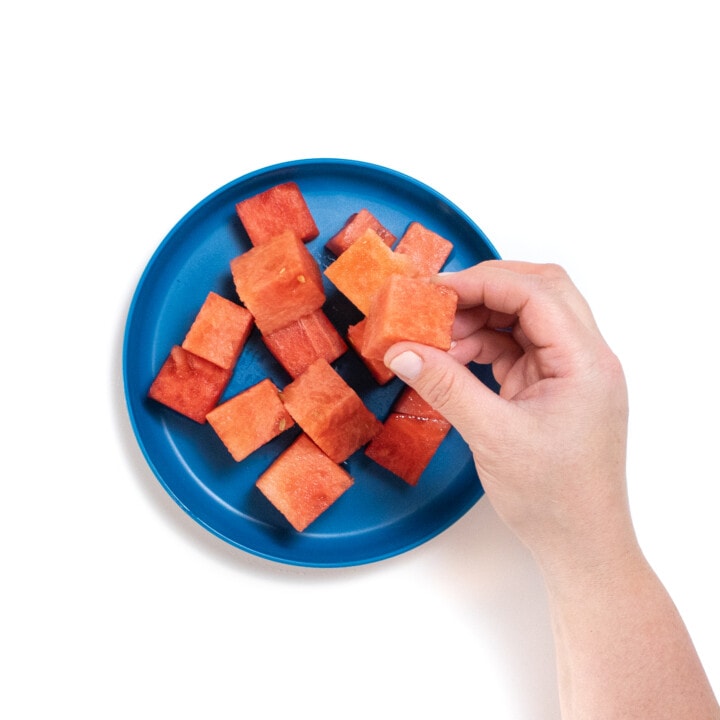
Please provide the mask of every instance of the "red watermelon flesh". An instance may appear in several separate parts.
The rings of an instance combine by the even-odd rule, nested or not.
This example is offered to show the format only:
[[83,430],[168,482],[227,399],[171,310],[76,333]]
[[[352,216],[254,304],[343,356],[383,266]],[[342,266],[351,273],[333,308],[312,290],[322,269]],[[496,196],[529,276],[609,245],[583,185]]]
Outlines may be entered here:
[[252,330],[253,324],[252,314],[245,308],[236,303],[211,291],[207,296],[192,324],[182,344],[183,348],[226,369],[233,368]]
[[301,532],[328,508],[349,488],[353,485],[353,479],[346,470],[329,458],[306,435],[302,434],[283,452],[257,480],[256,486],[262,493],[282,514],[297,532]]
[[343,462],[353,453],[368,442],[381,428],[381,423],[365,405],[358,395],[326,360],[319,359],[309,366],[305,372],[285,387],[281,395],[286,408],[295,421],[310,438],[336,463]]
[[393,412],[425,418],[444,419],[443,415],[436,410],[426,401],[422,398],[416,390],[410,387],[405,387],[393,406]]
[[265,379],[243,391],[216,407],[207,414],[207,420],[235,460],[240,461],[287,429],[293,426],[294,422],[281,401],[278,389],[271,380]]
[[363,319],[354,325],[349,326],[347,332],[347,338],[349,343],[359,356],[371,374],[378,384],[384,385],[396,376],[381,360],[375,360],[367,358],[362,354],[364,331],[367,320]]
[[333,362],[347,350],[347,345],[322,309],[319,309],[262,338],[266,346],[291,377],[295,378],[302,374],[316,359],[323,358],[329,362]]
[[457,293],[448,287],[430,282],[422,278],[413,278],[401,275],[391,275],[373,298],[365,330],[362,353],[369,358],[381,361],[391,345],[404,340],[416,342],[446,350],[450,348],[452,327],[457,307]]
[[230,380],[232,371],[221,367],[184,349],[180,346],[173,346],[169,355],[156,376],[148,392],[149,397],[201,424],[206,422],[206,416],[216,405]]
[[422,275],[430,275],[438,273],[445,263],[453,248],[452,243],[437,233],[427,228],[418,222],[411,222],[395,248],[395,253],[406,254],[411,257]]
[[252,244],[256,246],[268,241],[289,230],[304,243],[318,237],[319,231],[305,199],[297,183],[288,182],[280,184],[236,204],[236,210]]
[[238,296],[252,314],[261,333],[268,335],[318,309],[324,304],[325,298],[321,272],[318,263],[303,243],[290,233],[286,233],[252,248],[231,261],[231,271]]
[[342,228],[326,243],[326,247],[337,256],[341,254],[357,239],[369,228],[376,232],[389,247],[392,246],[396,239],[395,235],[382,225],[382,224],[368,209],[364,208],[358,212],[350,216]]
[[325,274],[338,290],[350,300],[364,315],[368,314],[372,298],[391,274],[417,275],[417,271],[412,260],[408,255],[396,254],[388,247],[374,230],[368,229],[325,269]]
[[451,426],[446,420],[420,417],[398,413],[391,413],[385,421],[382,429],[373,439],[365,450],[365,454],[380,465],[396,475],[410,485],[416,485],[420,477],[449,431]]

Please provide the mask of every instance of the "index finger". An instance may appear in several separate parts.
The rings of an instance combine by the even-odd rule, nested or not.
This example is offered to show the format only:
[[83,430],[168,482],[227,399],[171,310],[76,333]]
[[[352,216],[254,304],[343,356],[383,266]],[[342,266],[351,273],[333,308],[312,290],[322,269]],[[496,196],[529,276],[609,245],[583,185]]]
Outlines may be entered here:
[[[506,273],[513,273],[522,276],[536,276],[550,280],[559,280],[568,276],[559,266],[552,264],[541,264],[522,261],[498,260],[487,260],[469,268],[460,271],[440,273],[433,278],[436,282],[449,285],[457,291],[459,296],[459,307],[472,307],[483,304],[488,304],[484,302],[486,290],[484,286],[485,282],[492,284],[495,278],[508,280]],[[509,305],[509,309],[487,305],[493,310],[515,314],[517,308]]]
[[483,262],[465,270],[437,275],[434,281],[453,288],[458,294],[458,308],[484,306],[493,312],[515,317],[527,338],[537,346],[549,346],[557,343],[559,336],[566,337],[568,332],[577,333],[579,329],[598,331],[590,309],[563,269],[556,265],[542,265],[522,262],[497,260]]

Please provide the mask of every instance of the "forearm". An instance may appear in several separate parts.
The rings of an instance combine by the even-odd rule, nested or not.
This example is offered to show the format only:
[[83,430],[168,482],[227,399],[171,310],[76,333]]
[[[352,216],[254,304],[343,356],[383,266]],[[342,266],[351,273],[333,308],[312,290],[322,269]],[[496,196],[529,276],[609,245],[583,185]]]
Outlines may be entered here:
[[545,573],[556,644],[560,697],[564,720],[615,719],[720,720],[720,710],[685,626],[669,595],[639,550],[633,546],[614,567],[596,567],[566,575],[556,568]]

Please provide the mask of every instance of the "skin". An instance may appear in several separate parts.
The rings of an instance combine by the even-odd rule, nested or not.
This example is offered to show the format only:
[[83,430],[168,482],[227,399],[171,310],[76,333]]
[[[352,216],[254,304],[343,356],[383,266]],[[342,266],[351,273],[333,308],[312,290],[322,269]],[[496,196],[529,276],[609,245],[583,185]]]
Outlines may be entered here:
[[[470,446],[486,495],[499,515],[530,550],[539,565],[548,593],[556,650],[562,717],[566,720],[614,719],[720,720],[720,709],[684,624],[666,590],[646,560],[638,544],[629,510],[626,479],[627,391],[621,364],[603,339],[589,307],[562,267],[505,261],[489,261],[463,271],[433,278],[458,292],[458,311],[453,331],[454,344],[449,353],[413,343],[398,343],[387,352],[384,362],[454,425]],[[464,366],[472,362],[491,363],[501,390],[496,396]]]

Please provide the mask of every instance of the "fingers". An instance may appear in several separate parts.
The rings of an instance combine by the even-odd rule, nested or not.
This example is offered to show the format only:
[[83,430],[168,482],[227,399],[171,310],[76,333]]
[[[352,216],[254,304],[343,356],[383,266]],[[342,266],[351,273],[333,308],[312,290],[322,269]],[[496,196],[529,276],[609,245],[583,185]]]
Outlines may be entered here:
[[488,260],[461,271],[441,273],[436,276],[436,281],[450,285],[459,292],[461,305],[465,300],[470,307],[479,304],[482,300],[474,295],[482,292],[478,286],[478,280],[484,275],[491,277],[493,273],[511,273],[521,276],[542,278],[548,281],[569,281],[567,274],[560,265],[548,263],[542,264],[522,261],[500,260]]
[[452,287],[458,294],[458,314],[455,330],[460,337],[470,334],[480,327],[515,327],[517,334],[538,347],[546,347],[557,343],[560,337],[570,343],[582,330],[598,332],[588,305],[563,270],[558,266],[509,261],[486,261],[466,270],[438,275],[433,281]]
[[506,376],[511,367],[517,362],[524,352],[511,333],[481,328],[466,336],[456,340],[449,354],[462,365],[467,365],[470,361],[482,364],[492,364],[493,374],[498,383],[503,384]]
[[[517,398],[527,398],[541,391],[540,381],[553,378],[568,378],[595,364],[601,338],[587,304],[563,270],[557,266],[501,261],[488,261],[463,271],[436,276],[434,281],[449,286],[458,293],[459,305],[453,329],[454,346],[447,352],[414,343],[402,342],[391,347],[385,355],[385,364],[451,422],[474,449],[476,457],[504,435],[498,428],[509,428],[521,421],[525,406]],[[500,393],[496,394],[482,383],[466,366],[470,361],[492,365],[495,378],[500,384]]]
[[480,327],[486,327],[496,329],[507,329],[512,327],[517,321],[517,317],[509,314],[495,312],[483,305],[479,306],[462,308],[457,311],[453,327],[453,338],[463,337],[470,334]]

